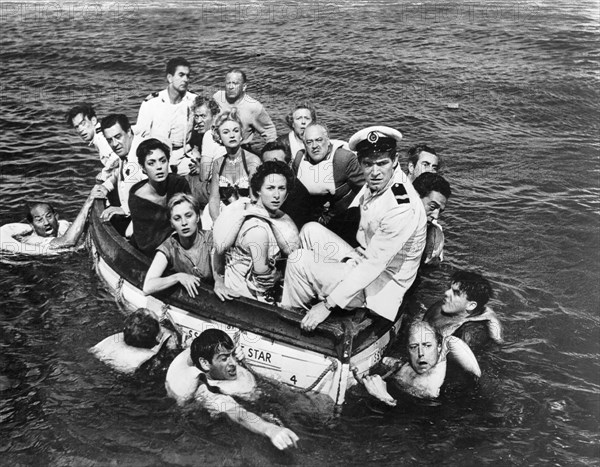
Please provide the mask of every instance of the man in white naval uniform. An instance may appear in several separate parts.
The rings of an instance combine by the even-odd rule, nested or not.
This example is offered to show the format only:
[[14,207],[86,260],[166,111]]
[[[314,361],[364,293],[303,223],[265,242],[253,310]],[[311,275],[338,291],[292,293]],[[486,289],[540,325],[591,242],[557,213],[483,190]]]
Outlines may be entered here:
[[[321,225],[316,223],[305,224],[300,235],[302,248],[289,257],[283,289],[282,306],[290,308],[304,308],[308,311],[301,324],[303,330],[312,331],[336,309],[351,310],[364,307],[389,320],[395,320],[405,293],[412,284],[417,274],[426,238],[426,216],[422,201],[405,174],[399,168],[396,143],[401,140],[401,133],[386,126],[376,126],[363,129],[352,136],[349,143],[350,149],[355,150],[364,173],[366,183],[352,204],[360,208],[360,226],[356,236],[360,247],[355,249]],[[320,301],[312,306],[316,299]]]
[[194,120],[194,113],[192,109],[196,94],[188,92],[190,73],[190,65],[188,61],[182,58],[173,58],[167,63],[166,74],[168,85],[166,89],[151,94],[141,103],[135,128],[135,133],[145,139],[152,137],[157,138],[171,146],[171,153],[170,164],[176,173],[184,176],[190,172],[190,165],[194,163],[192,157],[186,153],[186,146],[191,136]]

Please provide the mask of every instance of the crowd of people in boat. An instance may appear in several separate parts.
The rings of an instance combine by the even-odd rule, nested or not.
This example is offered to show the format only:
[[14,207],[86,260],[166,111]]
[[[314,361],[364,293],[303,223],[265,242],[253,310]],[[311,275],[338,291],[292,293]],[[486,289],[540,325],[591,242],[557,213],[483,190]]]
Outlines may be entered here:
[[[202,283],[214,284],[214,292],[222,301],[241,296],[307,312],[301,322],[302,330],[312,332],[331,315],[367,308],[371,314],[393,321],[421,266],[443,260],[443,232],[438,220],[452,194],[449,182],[439,173],[441,162],[437,152],[425,143],[411,146],[405,158],[400,155],[401,132],[386,126],[371,126],[355,132],[348,142],[332,138],[313,105],[305,102],[291,107],[285,121],[291,130],[280,137],[265,107],[247,93],[247,77],[242,69],[230,69],[225,75],[225,87],[211,96],[198,96],[188,90],[191,64],[183,58],[170,59],[166,68],[167,89],[149,95],[141,104],[135,125],[122,113],[112,113],[99,120],[91,104],[78,104],[67,111],[67,123],[89,144],[98,150],[103,169],[74,223],[62,223],[49,203],[36,203],[29,206],[28,219],[34,231],[20,240],[56,248],[73,245],[80,239],[93,199],[108,200],[100,219],[111,222],[138,250],[153,258],[142,288],[148,295],[180,284],[192,298],[199,294]],[[486,305],[493,292],[488,280],[475,272],[457,271],[444,298],[408,327],[408,361],[401,365],[388,359],[385,363],[399,366],[390,374],[410,393],[419,397],[436,397],[444,380],[446,356],[453,356],[468,371],[479,377],[481,371],[468,345],[453,335],[465,322],[478,321],[485,323],[493,340],[502,342],[501,326],[495,313]],[[227,397],[255,384],[237,365],[235,356],[242,357],[227,334],[205,331],[172,364],[166,377],[169,392],[182,402],[194,397],[240,421],[239,410]],[[158,322],[149,326],[133,325],[133,329],[150,339],[127,338],[134,347],[153,348],[161,342]],[[259,428],[281,449],[295,444],[297,437],[292,432],[267,422]],[[360,378],[369,392],[386,403],[394,404],[382,377],[375,375]],[[254,135],[259,134],[265,143],[259,151]],[[143,312],[135,319],[157,321]],[[214,401],[216,393],[227,399]]]

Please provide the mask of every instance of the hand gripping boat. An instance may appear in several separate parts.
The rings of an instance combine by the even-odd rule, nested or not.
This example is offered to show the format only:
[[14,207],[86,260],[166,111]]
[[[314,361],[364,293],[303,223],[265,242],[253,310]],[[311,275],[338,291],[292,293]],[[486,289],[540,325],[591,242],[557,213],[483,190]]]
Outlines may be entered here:
[[132,310],[142,307],[149,308],[161,317],[174,323],[182,333],[188,346],[192,339],[208,328],[218,328],[228,333],[243,346],[247,365],[257,373],[305,391],[312,390],[328,395],[338,406],[344,403],[346,390],[356,383],[350,367],[359,375],[364,374],[380,360],[385,349],[398,332],[401,320],[394,322],[369,315],[362,310],[343,317],[331,317],[310,334],[299,329],[304,312],[287,310],[276,306],[244,298],[221,302],[214,293],[210,284],[201,284],[197,298],[190,298],[183,287],[178,286],[148,297],[142,292],[143,280],[152,260],[133,247],[109,222],[102,222],[99,217],[104,207],[102,201],[96,201],[92,210],[89,233],[95,269],[99,275],[115,293],[118,302]]

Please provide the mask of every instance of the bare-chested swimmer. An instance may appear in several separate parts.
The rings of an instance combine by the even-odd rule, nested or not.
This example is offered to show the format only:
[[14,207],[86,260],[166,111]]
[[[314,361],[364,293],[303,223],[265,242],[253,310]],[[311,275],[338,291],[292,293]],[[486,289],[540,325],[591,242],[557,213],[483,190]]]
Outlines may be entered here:
[[266,421],[262,418],[244,409],[232,396],[248,399],[255,398],[258,392],[254,375],[237,363],[245,358],[241,346],[235,346],[231,338],[224,332],[217,329],[208,329],[195,338],[190,347],[177,356],[168,369],[166,379],[167,393],[181,404],[194,400],[200,403],[212,415],[225,414],[233,421],[253,432],[268,437],[274,446],[281,450],[295,446],[299,438],[295,433],[288,429]]
[[[415,397],[427,399],[437,398],[446,375],[447,363],[447,356],[452,357],[466,372],[471,373],[477,378],[481,376],[481,371],[475,357],[469,347],[460,339],[452,336],[443,338],[428,322],[416,321],[409,328],[407,346],[410,361],[402,364],[400,360],[389,357],[384,358],[382,363],[387,366],[400,366],[390,377],[401,390]],[[360,379],[369,393],[386,404],[396,406],[396,401],[387,391],[387,385],[380,375],[370,375]]]

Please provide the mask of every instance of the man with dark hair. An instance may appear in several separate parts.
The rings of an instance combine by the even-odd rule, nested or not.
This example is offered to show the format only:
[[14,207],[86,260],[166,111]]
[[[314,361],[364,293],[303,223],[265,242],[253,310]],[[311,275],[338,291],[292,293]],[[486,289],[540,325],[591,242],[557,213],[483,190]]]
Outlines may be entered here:
[[428,224],[426,247],[422,259],[423,264],[436,263],[443,260],[443,249],[445,239],[442,228],[438,221],[439,216],[445,209],[448,199],[451,195],[451,191],[449,183],[440,175],[432,172],[424,172],[413,181],[413,186],[421,198],[426,212]]
[[263,163],[268,161],[277,160],[286,163],[289,167],[291,160],[291,155],[287,152],[287,148],[283,143],[278,140],[270,142],[264,145],[261,151],[261,158]]
[[165,384],[169,395],[175,398],[180,405],[196,399],[211,415],[224,414],[236,423],[255,433],[268,437],[273,445],[281,450],[297,445],[298,436],[289,429],[275,425],[244,409],[232,396],[249,399],[256,395],[256,382],[254,376],[246,369],[237,363],[245,358],[240,346],[235,347],[234,342],[225,332],[217,329],[208,329],[195,338],[190,347],[175,358],[168,370]]
[[114,152],[104,137],[94,109],[92,105],[88,103],[74,105],[66,114],[66,120],[68,125],[76,130],[78,134],[88,146],[94,145],[99,154],[100,160],[103,165],[103,170],[95,177],[98,181],[103,182],[107,180],[119,164],[119,158]]
[[[457,363],[467,372],[478,378],[482,375],[477,361],[469,347],[459,338],[452,336],[443,338],[428,322],[416,321],[409,326],[406,347],[408,355],[408,362],[389,357],[382,358],[382,363],[386,366],[397,368],[389,377],[400,390],[415,397],[430,399],[437,398],[446,376],[447,364],[447,357],[451,357]],[[379,374],[357,378],[365,387],[370,394],[388,405],[395,406],[397,401],[387,392],[387,386]]]
[[134,134],[128,119],[124,114],[110,114],[102,119],[101,124],[102,131],[107,141],[119,158],[119,165],[108,180],[103,184],[107,193],[116,189],[119,197],[120,206],[110,206],[103,211],[101,218],[104,221],[108,221],[115,215],[129,217],[130,213],[128,201],[130,188],[136,183],[147,178],[138,163],[136,153],[137,147],[141,141],[140,137]]
[[495,343],[503,343],[502,326],[495,312],[486,305],[492,296],[492,287],[488,280],[479,274],[471,271],[456,271],[451,278],[449,288],[445,293],[445,298],[431,306],[425,314],[423,320],[428,322],[445,337],[463,331],[459,329],[466,323],[479,322],[485,324],[489,336]]
[[136,133],[145,139],[151,137],[156,138],[168,143],[171,148],[171,158],[170,163],[175,172],[181,175],[189,174],[190,167],[194,165],[194,161],[191,156],[191,147],[187,145],[191,137],[194,121],[193,107],[196,95],[188,91],[191,67],[188,61],[179,57],[169,60],[166,69],[167,88],[159,92],[155,92],[147,96],[145,100],[140,106],[136,126]]
[[408,151],[407,170],[409,179],[412,183],[420,174],[427,172],[437,173],[440,165],[440,161],[435,150],[422,143],[411,147]]
[[84,232],[88,213],[95,198],[104,198],[104,190],[97,184],[91,191],[84,203],[75,220],[71,223],[65,220],[59,220],[58,214],[50,203],[44,202],[37,202],[29,204],[26,216],[33,230],[30,234],[26,235],[20,236],[19,240],[23,243],[46,246],[50,249],[56,249],[72,247],[76,245]]
[[222,112],[231,110],[233,107],[237,107],[239,117],[242,123],[242,145],[249,145],[252,141],[255,132],[259,133],[263,138],[267,142],[275,141],[277,134],[275,126],[262,104],[257,100],[246,94],[247,84],[246,74],[241,69],[232,69],[227,72],[225,80],[225,89],[215,93],[213,97],[220,107]]
[[137,310],[126,317],[124,325],[123,334],[125,343],[130,346],[149,349],[154,347],[158,344],[161,331],[160,325],[157,319],[150,314],[147,310],[142,308]]
[[[302,246],[288,262],[284,284],[282,306],[294,308],[304,308],[308,311],[300,326],[305,330],[312,331],[331,314],[334,309],[349,310],[365,307],[384,318],[394,322],[405,293],[415,280],[425,243],[426,227],[426,217],[422,202],[404,173],[398,168],[397,143],[402,137],[399,131],[383,126],[364,128],[351,137],[349,147],[356,151],[366,182],[352,204],[357,204],[360,212],[360,223],[356,237],[359,247],[355,249],[336,235],[317,223],[310,223],[304,226],[300,234]],[[313,306],[315,299],[321,300]]]

